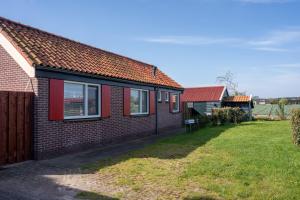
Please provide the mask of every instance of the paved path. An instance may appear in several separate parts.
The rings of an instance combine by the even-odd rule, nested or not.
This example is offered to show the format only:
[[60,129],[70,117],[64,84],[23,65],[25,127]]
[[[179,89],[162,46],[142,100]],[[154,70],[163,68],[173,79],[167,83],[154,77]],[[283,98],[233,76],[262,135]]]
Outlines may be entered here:
[[[76,194],[81,191],[90,191],[90,189],[93,185],[93,181],[95,178],[95,174],[90,172],[84,171],[81,168],[83,164],[91,163],[101,159],[126,153],[132,150],[141,148],[148,144],[155,142],[158,139],[165,136],[154,136],[146,138],[132,141],[122,144],[103,148],[95,149],[76,154],[60,157],[55,159],[39,161],[31,161],[6,168],[0,168],[0,200],[70,200],[75,199]],[[109,192],[109,188],[102,184],[102,190]]]

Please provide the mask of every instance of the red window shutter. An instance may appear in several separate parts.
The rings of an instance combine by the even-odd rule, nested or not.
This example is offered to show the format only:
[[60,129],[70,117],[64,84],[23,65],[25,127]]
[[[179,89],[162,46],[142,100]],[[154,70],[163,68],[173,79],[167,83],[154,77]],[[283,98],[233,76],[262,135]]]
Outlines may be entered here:
[[155,91],[150,91],[150,96],[149,97],[150,101],[149,106],[150,106],[149,113],[151,114],[155,114]]
[[103,118],[107,118],[111,116],[111,86],[107,85],[102,85],[101,88],[101,117]]
[[124,116],[130,116],[130,88],[124,88],[123,91],[123,102]]
[[64,80],[50,79],[49,84],[49,105],[48,110],[49,108],[49,120],[55,120],[53,121],[63,120],[64,118]]
[[174,101],[173,96],[170,92],[169,94],[169,104],[170,112],[173,113],[173,103]]

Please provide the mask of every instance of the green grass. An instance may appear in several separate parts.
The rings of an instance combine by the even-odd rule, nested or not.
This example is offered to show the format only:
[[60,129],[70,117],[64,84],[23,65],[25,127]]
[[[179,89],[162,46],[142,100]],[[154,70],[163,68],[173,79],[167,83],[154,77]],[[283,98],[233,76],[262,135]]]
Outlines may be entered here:
[[[141,150],[135,151],[125,155],[100,161],[87,167],[91,170],[96,171],[99,177],[109,177],[109,181],[102,179],[111,187],[118,188],[118,195],[126,199],[183,199],[187,200],[200,199],[299,199],[300,195],[300,149],[291,143],[291,130],[287,121],[259,121],[244,123],[238,126],[228,125],[221,127],[208,127],[193,133],[177,135],[162,140]],[[120,190],[125,192],[120,195]]]

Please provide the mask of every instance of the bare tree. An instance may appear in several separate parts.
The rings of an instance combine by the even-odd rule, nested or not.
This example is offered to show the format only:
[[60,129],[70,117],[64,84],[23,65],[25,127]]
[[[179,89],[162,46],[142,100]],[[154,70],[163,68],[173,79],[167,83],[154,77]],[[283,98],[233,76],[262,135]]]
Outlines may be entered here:
[[234,79],[234,75],[231,71],[227,71],[225,75],[221,76],[219,76],[216,78],[216,82],[219,84],[225,85],[226,86],[228,90],[231,95],[245,95],[246,92],[239,92],[238,89],[238,84]]

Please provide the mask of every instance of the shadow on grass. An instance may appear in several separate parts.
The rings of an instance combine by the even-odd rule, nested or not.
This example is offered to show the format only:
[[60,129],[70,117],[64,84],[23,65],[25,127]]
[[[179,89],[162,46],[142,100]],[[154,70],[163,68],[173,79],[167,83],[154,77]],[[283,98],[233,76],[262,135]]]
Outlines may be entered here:
[[84,165],[84,169],[88,169],[92,171],[96,171],[102,168],[120,163],[133,158],[148,158],[171,159],[180,159],[185,157],[189,155],[193,151],[198,148],[204,145],[224,132],[231,128],[235,125],[227,124],[229,125],[214,127],[208,127],[197,130],[193,132],[187,133],[183,133],[172,136],[162,139],[158,141],[153,144],[150,144],[141,149],[130,151],[125,154],[117,156],[104,158],[97,161],[91,164]]
[[[74,196],[79,199],[92,199],[116,200],[117,198],[78,189],[68,185],[68,183],[56,181],[57,178],[61,177],[64,179],[71,175],[81,175],[93,173],[102,168],[120,163],[133,158],[148,158],[171,159],[177,159],[184,158],[196,149],[204,145],[221,134],[228,129],[232,128],[235,125],[227,125],[216,127],[206,127],[190,133],[183,133],[170,136],[157,140],[157,139],[142,144],[138,143],[131,145],[124,145],[104,151],[100,149],[84,153],[67,156],[50,160],[40,161],[25,164],[21,166],[0,171],[0,200],[4,194],[8,193],[8,197],[3,199],[23,199],[27,200],[38,199],[66,199],[66,195]],[[203,196],[197,197],[186,197],[185,200],[190,200],[203,199],[212,200],[212,198]],[[17,198],[8,198],[13,194]],[[22,181],[19,180],[21,176]]]
[[94,192],[80,191],[82,192],[78,192],[78,195],[77,193],[76,198],[81,199],[88,200],[86,199],[91,200],[118,200],[118,198],[111,197],[100,194]]

